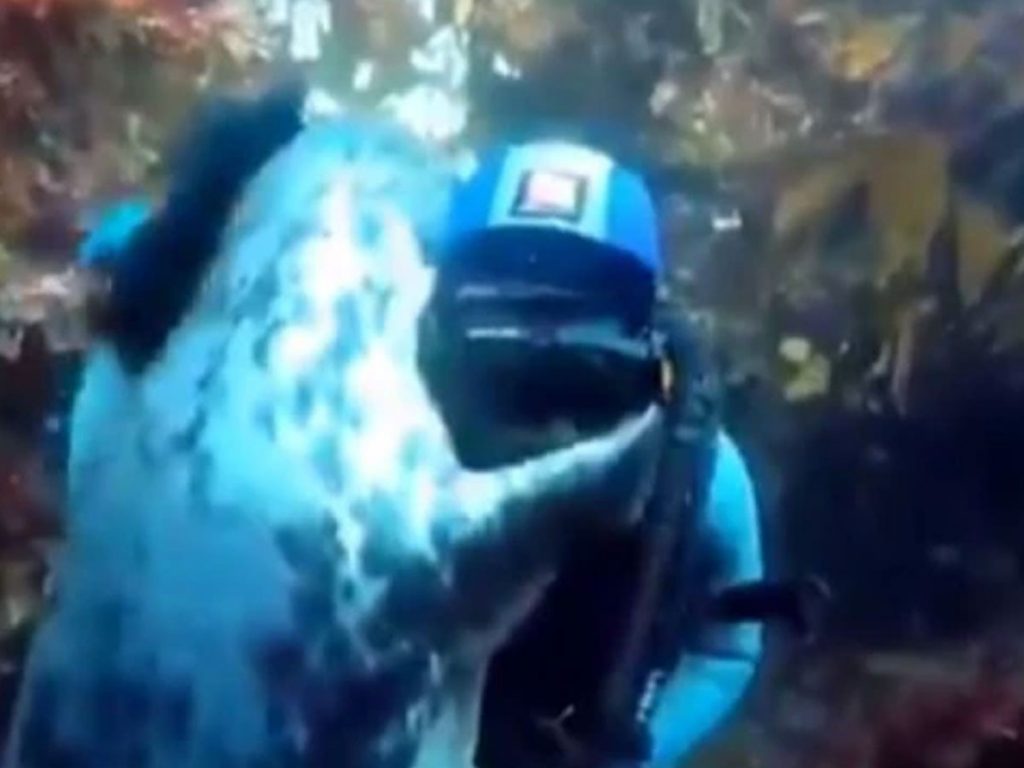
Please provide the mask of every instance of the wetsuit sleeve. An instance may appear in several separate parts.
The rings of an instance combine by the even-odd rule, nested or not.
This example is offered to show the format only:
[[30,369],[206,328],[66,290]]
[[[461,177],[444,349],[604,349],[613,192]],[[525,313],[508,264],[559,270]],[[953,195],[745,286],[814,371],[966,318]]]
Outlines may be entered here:
[[[707,622],[688,638],[682,658],[666,683],[651,718],[654,768],[675,768],[686,754],[727,716],[738,702],[753,676],[762,649],[762,631],[759,624],[726,625]],[[698,537],[698,559],[706,576],[700,588],[711,594],[729,584],[763,578],[763,563],[757,505],[752,483],[744,461],[735,443],[722,432],[718,439],[718,453],[707,506]]]
[[87,234],[78,249],[78,259],[81,264],[88,266],[108,264],[116,261],[121,252],[125,249],[131,237],[153,213],[152,207],[148,201],[138,198],[129,198],[111,204],[95,212],[91,218]]

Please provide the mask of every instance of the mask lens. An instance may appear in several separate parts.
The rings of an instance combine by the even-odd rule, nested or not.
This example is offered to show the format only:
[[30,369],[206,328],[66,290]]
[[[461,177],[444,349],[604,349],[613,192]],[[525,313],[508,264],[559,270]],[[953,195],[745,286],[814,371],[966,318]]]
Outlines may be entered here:
[[465,373],[499,420],[523,427],[555,421],[568,421],[583,429],[598,428],[647,403],[657,394],[658,365],[648,333],[630,334],[621,319],[595,314],[574,301],[554,302],[500,297],[461,308],[455,315],[451,342],[459,345]]
[[658,365],[647,324],[653,292],[653,279],[629,261],[559,235],[506,233],[454,258],[441,272],[438,291],[439,343],[449,346],[457,363],[459,383],[486,412],[488,422],[525,431],[554,423],[569,424],[587,433],[605,428],[657,397]]

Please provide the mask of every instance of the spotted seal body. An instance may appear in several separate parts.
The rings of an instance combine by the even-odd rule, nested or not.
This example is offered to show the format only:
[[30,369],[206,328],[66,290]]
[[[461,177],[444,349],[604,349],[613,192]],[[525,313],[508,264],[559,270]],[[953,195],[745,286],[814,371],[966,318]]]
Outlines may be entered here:
[[215,255],[158,355],[141,370],[126,368],[113,346],[101,342],[90,354],[72,416],[67,540],[57,562],[55,603],[34,642],[6,758],[7,768],[448,768],[469,759],[483,666],[514,620],[553,571],[562,534],[599,513],[602,525],[626,520],[645,481],[656,415],[638,414],[606,434],[495,472],[472,473],[461,468],[417,368],[417,327],[434,280],[421,245],[439,216],[446,178],[413,141],[374,125],[334,119],[312,124],[267,162],[234,203]]

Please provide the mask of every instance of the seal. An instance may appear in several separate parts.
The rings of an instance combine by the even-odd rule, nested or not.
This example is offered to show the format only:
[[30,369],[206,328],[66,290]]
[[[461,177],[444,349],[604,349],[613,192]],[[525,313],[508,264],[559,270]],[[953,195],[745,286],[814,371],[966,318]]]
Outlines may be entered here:
[[604,432],[487,472],[463,468],[418,366],[419,321],[435,284],[428,243],[442,218],[448,177],[441,164],[417,141],[392,128],[342,115],[312,120],[258,169],[229,207],[214,251],[158,352],[144,366],[126,365],[112,341],[100,339],[89,353],[72,412],[66,539],[55,561],[55,600],[33,643],[4,764],[9,768],[439,768],[465,762],[476,740],[473,732],[486,663],[556,571],[563,542],[581,526],[626,525],[637,513],[647,486],[660,417],[653,407],[632,414]]

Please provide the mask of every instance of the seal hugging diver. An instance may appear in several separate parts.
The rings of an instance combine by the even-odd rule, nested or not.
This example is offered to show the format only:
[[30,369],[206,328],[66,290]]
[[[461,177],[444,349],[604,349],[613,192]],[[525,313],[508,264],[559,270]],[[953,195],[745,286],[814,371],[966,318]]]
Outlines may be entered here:
[[427,150],[395,129],[347,117],[302,118],[302,95],[288,91],[226,110],[193,136],[163,206],[121,245],[102,333],[88,355],[72,414],[66,537],[55,566],[55,600],[33,643],[4,764],[9,768],[224,768],[343,766],[347,768],[439,768],[468,763],[476,720],[485,664],[553,572],[568,530],[627,523],[644,497],[659,416],[653,405],[633,412],[601,432],[495,469],[470,471],[461,464],[420,372],[419,325],[435,281],[428,251],[441,225],[449,177]]

